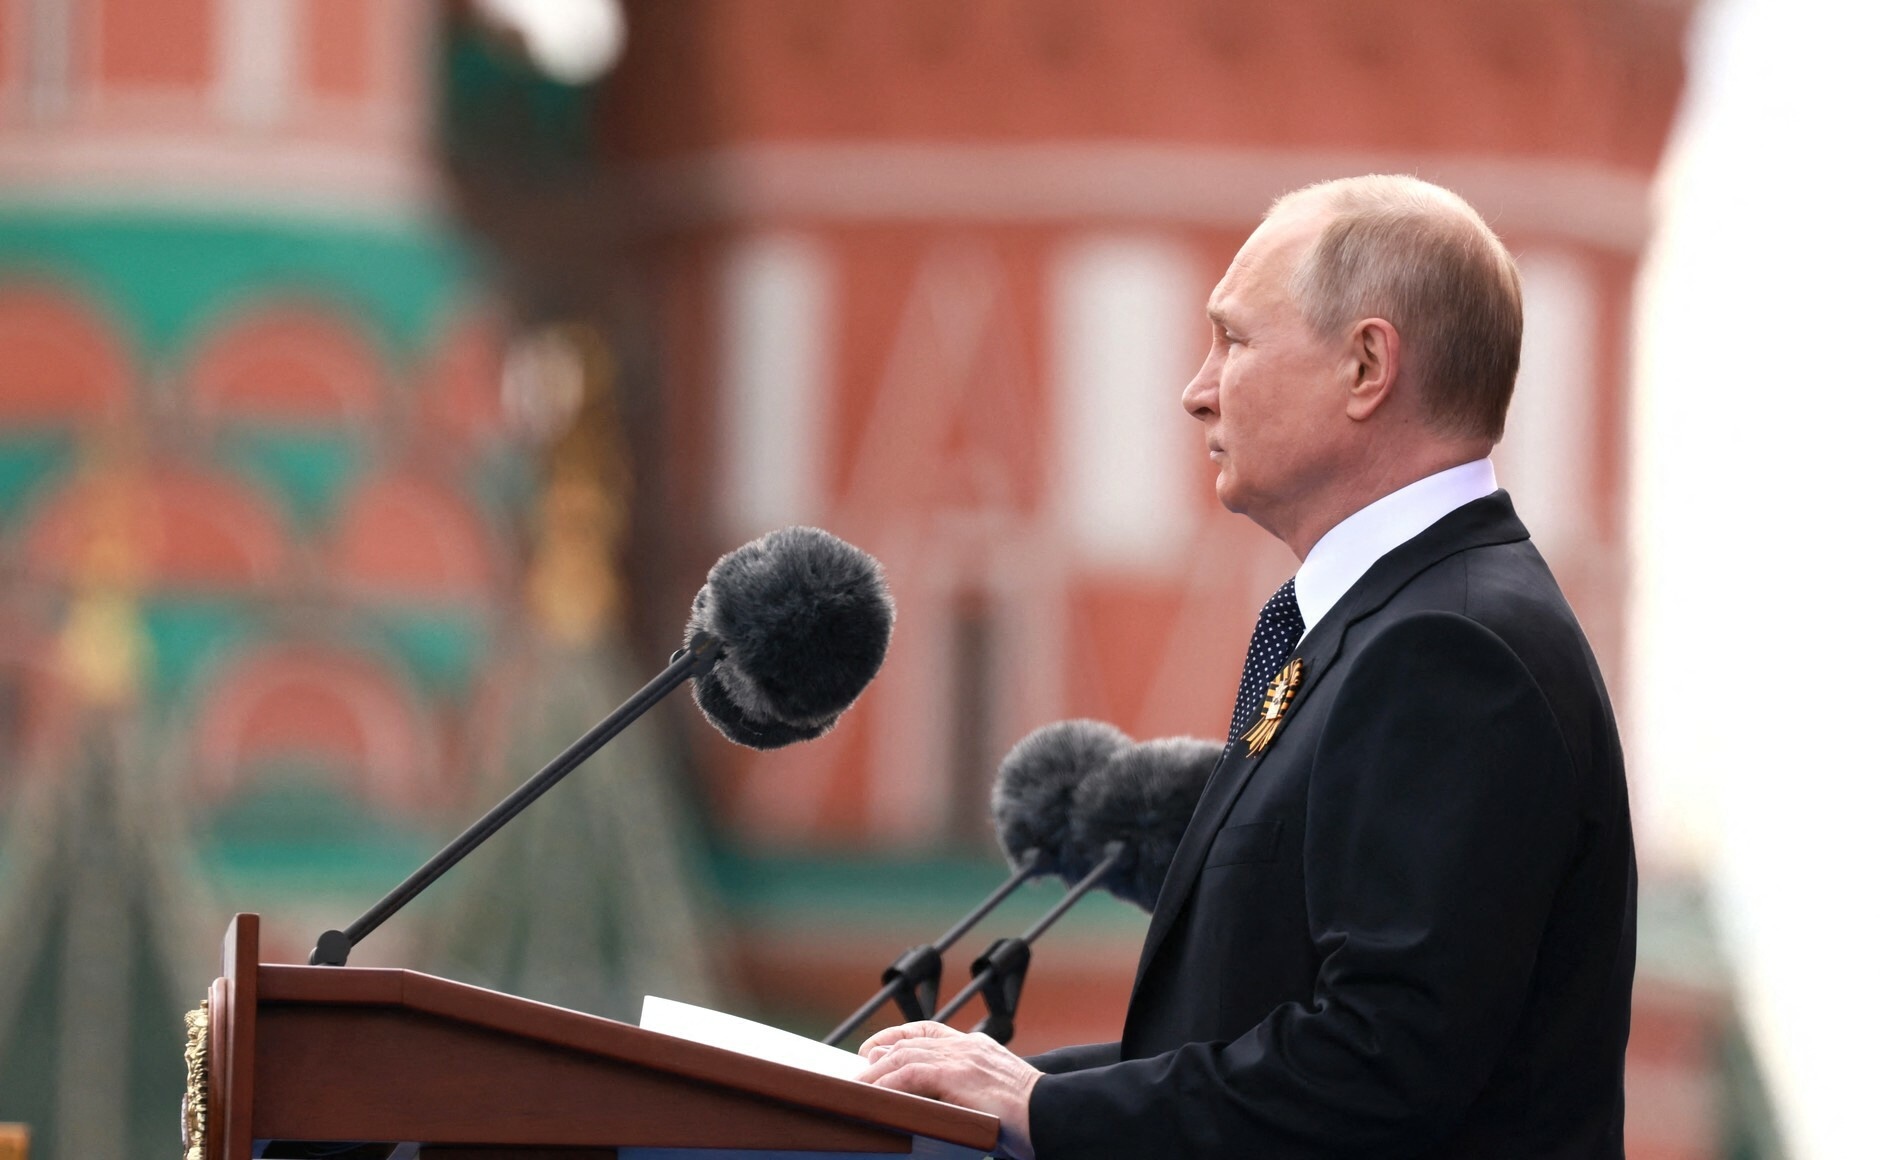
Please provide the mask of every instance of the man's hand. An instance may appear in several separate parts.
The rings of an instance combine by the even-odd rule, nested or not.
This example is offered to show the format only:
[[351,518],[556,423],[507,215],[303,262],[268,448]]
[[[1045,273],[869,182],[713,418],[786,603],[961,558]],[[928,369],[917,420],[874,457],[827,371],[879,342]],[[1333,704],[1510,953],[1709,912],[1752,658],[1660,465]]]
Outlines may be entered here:
[[1029,1099],[1040,1072],[984,1034],[968,1034],[936,1022],[917,1022],[883,1030],[865,1042],[859,1052],[870,1065],[859,1077],[862,1081],[979,1110],[996,1116],[1000,1120],[999,1152],[1016,1160],[1035,1160],[1029,1134]]

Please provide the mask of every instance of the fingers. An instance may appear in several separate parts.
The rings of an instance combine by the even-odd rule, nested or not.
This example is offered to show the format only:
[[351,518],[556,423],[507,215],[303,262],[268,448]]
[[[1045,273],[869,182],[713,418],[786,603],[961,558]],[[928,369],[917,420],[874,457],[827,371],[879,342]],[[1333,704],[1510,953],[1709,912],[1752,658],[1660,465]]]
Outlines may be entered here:
[[908,1053],[903,1053],[903,1058],[896,1058],[893,1052],[871,1068],[869,1072],[858,1078],[875,1086],[936,1099],[949,1099],[951,1092],[945,1068],[938,1061],[907,1059]]
[[906,1037],[876,1046],[863,1054],[870,1061],[867,1068],[857,1077],[860,1081],[918,1094],[933,1094],[923,1087],[909,1086],[918,1083],[924,1085],[931,1080],[931,1051],[926,1049],[931,1042],[923,1037]]
[[997,1074],[1029,1067],[990,1037],[976,1033],[971,1035],[934,1023],[917,1023],[887,1030],[866,1042],[861,1053],[869,1065],[858,1078],[866,1082],[880,1082],[891,1076],[900,1076],[894,1083],[882,1083],[900,1090],[916,1090],[909,1084],[924,1084],[927,1073],[956,1075],[962,1077]]
[[1000,1154],[1030,1158],[1029,1102],[1032,1089],[1041,1073],[985,1034],[969,1035],[930,1023],[895,1028],[871,1039],[867,1045],[870,1062],[858,1079],[878,1086],[980,1110],[998,1117],[1001,1123]]
[[910,1039],[962,1037],[964,1033],[944,1024],[932,1021],[920,1021],[889,1028],[877,1033],[862,1044],[858,1053],[865,1059],[872,1061],[876,1059],[881,1051],[895,1043]]
[[948,1063],[959,1059],[958,1050],[974,1038],[941,1023],[924,1021],[884,1030],[864,1044],[861,1053],[870,1065],[858,1078],[862,1081],[938,1098],[943,1094],[939,1086]]

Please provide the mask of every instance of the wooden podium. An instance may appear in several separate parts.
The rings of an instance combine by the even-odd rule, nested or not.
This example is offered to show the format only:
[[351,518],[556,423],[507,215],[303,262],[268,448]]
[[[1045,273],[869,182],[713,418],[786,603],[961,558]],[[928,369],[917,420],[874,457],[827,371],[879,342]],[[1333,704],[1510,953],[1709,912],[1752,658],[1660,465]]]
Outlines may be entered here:
[[953,1160],[983,1156],[996,1141],[998,1122],[984,1113],[813,1073],[651,1032],[613,1021],[406,970],[259,964],[257,915],[236,916],[224,940],[222,974],[212,985],[191,1084],[201,1110],[186,1102],[185,1120],[201,1126],[204,1160],[246,1160],[260,1156],[505,1160],[535,1156],[575,1160],[668,1156],[671,1150],[720,1150],[719,1155],[811,1154]]

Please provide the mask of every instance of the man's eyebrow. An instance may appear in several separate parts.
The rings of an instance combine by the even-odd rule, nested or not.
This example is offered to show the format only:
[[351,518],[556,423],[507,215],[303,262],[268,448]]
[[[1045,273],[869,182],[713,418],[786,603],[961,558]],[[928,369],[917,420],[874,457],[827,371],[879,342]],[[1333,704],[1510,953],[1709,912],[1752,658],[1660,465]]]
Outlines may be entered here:
[[1227,320],[1223,309],[1218,306],[1210,305],[1206,312],[1208,319],[1213,323],[1223,329],[1227,329]]

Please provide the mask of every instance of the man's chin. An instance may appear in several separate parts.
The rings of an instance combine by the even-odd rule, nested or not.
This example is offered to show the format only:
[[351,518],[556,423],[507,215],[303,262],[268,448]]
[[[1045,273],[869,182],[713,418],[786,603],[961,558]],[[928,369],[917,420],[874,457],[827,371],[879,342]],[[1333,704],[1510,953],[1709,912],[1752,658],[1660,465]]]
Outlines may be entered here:
[[1217,500],[1225,510],[1237,515],[1247,515],[1247,510],[1244,496],[1229,477],[1227,472],[1224,468],[1217,476],[1215,487]]
[[1283,539],[1275,528],[1271,518],[1272,513],[1269,506],[1261,503],[1259,497],[1249,493],[1249,489],[1232,487],[1230,481],[1224,478],[1217,480],[1216,491],[1218,500],[1224,509],[1233,514],[1245,518],[1275,537]]

